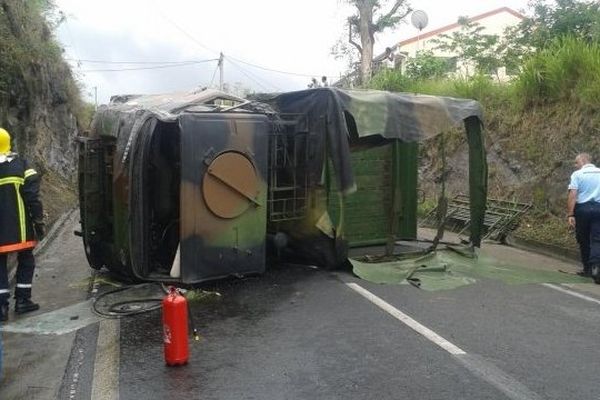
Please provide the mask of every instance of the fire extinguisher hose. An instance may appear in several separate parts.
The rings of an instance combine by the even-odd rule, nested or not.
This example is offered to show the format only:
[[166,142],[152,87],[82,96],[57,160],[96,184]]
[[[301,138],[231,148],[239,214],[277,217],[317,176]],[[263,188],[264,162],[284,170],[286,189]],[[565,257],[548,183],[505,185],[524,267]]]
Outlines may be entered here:
[[[122,287],[100,294],[93,300],[92,309],[98,315],[105,318],[111,318],[116,319],[128,316],[136,315],[156,310],[161,308],[162,298],[155,297],[141,298],[135,298],[117,302],[111,304],[107,307],[101,307],[99,306],[106,297],[112,296],[118,293],[146,286],[149,284],[140,284]],[[160,285],[163,292],[166,292],[164,286]]]
[[[135,298],[116,302],[111,304],[103,310],[98,306],[105,297],[111,296],[121,292],[138,288],[142,288],[150,284],[144,284],[125,286],[101,294],[94,299],[93,304],[93,310],[96,314],[105,318],[111,318],[116,319],[128,316],[136,315],[156,310],[161,308],[163,299],[155,297],[141,298]],[[200,338],[193,317],[190,306],[190,300],[187,303],[189,321],[194,340],[200,340]],[[160,287],[162,292],[166,294],[170,290],[161,282]]]

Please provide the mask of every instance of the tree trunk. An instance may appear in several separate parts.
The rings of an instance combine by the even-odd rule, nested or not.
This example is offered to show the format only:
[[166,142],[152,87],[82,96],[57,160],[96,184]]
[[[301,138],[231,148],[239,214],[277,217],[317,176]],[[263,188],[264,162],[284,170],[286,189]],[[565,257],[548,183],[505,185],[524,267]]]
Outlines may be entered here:
[[361,56],[360,75],[362,84],[367,83],[371,77],[372,73],[373,48],[374,42],[374,36],[372,24],[373,16],[373,6],[369,0],[363,0],[356,3],[359,11],[359,24],[361,44],[362,49]]

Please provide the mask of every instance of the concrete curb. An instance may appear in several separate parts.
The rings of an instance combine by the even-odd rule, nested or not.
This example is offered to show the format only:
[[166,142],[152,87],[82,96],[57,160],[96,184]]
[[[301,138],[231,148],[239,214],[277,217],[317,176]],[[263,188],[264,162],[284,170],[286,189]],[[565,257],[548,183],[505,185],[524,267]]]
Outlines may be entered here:
[[580,263],[580,256],[578,251],[532,240],[515,237],[511,235],[507,237],[506,242],[509,246],[524,250],[533,252],[555,258],[559,259],[562,261],[578,264]]
[[52,226],[45,237],[40,241],[36,247],[33,252],[35,256],[36,255],[43,251],[48,244],[53,241],[65,224],[71,217],[71,216],[80,209],[77,207],[73,207],[68,211],[62,214]]
[[[49,243],[51,243],[58,235],[64,226],[66,222],[70,219],[73,214],[80,209],[77,207],[73,207],[68,211],[62,214],[52,226],[45,237],[38,244],[33,251],[34,255],[37,255],[45,249]],[[15,257],[9,257],[8,264],[8,270],[9,282],[13,281],[16,271],[17,263]]]

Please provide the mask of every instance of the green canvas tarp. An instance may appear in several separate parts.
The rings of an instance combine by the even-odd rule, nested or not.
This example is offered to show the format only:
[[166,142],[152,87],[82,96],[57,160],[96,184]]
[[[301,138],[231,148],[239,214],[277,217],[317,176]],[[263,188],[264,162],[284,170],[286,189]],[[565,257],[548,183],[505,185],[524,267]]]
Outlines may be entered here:
[[[327,147],[336,181],[336,186],[344,195],[352,193],[357,189],[351,161],[350,147],[363,145],[370,147],[396,140],[406,143],[419,142],[443,133],[454,127],[465,125],[466,137],[469,147],[469,186],[471,209],[471,243],[479,248],[487,193],[487,167],[484,143],[481,130],[482,120],[482,109],[478,101],[465,99],[370,90],[344,90],[336,88],[318,88],[288,93],[255,95],[254,99],[269,104],[276,112],[306,115],[310,132],[318,132],[322,140],[319,147]],[[314,180],[320,177],[322,164],[315,160],[311,174]]]

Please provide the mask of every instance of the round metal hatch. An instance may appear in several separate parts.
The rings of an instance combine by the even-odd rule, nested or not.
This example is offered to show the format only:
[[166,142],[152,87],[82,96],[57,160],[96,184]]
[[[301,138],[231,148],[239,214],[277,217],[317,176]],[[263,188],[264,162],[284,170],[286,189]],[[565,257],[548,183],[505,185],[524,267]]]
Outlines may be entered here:
[[237,217],[242,214],[249,208],[251,204],[258,204],[259,186],[259,179],[253,163],[244,155],[235,151],[230,151],[221,154],[214,159],[208,167],[203,179],[203,196],[208,208],[216,215],[220,217],[229,219]]

